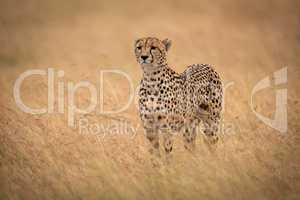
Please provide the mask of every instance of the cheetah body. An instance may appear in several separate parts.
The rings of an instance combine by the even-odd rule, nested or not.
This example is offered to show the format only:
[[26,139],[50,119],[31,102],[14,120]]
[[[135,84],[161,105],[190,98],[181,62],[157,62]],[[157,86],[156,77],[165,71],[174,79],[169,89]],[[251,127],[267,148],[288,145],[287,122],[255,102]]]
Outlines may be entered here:
[[161,41],[155,38],[142,38],[135,43],[135,51],[137,60],[141,65],[143,69],[143,77],[140,84],[139,95],[139,110],[141,120],[146,131],[146,135],[155,150],[159,147],[159,132],[167,134],[164,141],[164,145],[166,152],[172,151],[172,142],[170,134],[174,132],[182,131],[185,139],[185,147],[188,149],[193,149],[195,144],[196,132],[196,128],[202,121],[205,126],[204,133],[215,142],[218,139],[216,133],[218,129],[222,107],[222,84],[219,76],[212,66],[205,64],[195,64],[190,66],[181,74],[177,73],[168,66],[166,59],[166,53],[170,45],[169,40]]

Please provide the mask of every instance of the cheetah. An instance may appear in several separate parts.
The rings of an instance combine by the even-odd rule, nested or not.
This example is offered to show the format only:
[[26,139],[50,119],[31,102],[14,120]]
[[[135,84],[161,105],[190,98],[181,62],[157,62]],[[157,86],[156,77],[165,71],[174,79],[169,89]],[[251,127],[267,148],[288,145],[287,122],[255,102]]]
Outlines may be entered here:
[[184,146],[187,150],[193,151],[195,149],[196,129],[198,125],[202,122],[204,126],[205,141],[210,144],[215,144],[218,140],[217,134],[221,116],[223,91],[222,90],[222,83],[220,77],[210,64],[195,64],[188,66],[186,70],[181,74],[177,73],[168,65],[166,57],[167,53],[171,45],[170,39],[161,40],[153,37],[147,37],[136,40],[134,46],[135,56],[143,71],[142,79],[140,83],[138,104],[140,117],[146,134],[146,138],[149,140],[151,148],[149,150],[151,154],[155,153],[159,155],[159,134],[163,135],[163,146],[167,155],[173,150],[173,132],[183,132]]

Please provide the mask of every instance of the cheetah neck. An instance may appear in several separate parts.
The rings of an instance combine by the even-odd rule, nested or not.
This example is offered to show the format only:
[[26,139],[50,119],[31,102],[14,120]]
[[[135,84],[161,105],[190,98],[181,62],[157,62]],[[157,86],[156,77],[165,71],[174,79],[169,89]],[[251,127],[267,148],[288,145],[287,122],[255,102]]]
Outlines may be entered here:
[[177,73],[167,65],[161,65],[163,66],[155,67],[155,69],[149,70],[143,70],[143,79],[151,82],[159,80],[158,79],[158,77],[162,79],[168,79],[174,76],[175,75],[177,75]]

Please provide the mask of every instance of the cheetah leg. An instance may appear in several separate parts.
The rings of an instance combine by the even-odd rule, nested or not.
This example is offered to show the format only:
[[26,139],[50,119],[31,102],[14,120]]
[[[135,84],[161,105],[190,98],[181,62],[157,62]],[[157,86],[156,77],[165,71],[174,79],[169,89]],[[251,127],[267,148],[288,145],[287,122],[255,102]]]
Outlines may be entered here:
[[165,159],[165,164],[167,164],[167,165],[171,163],[172,155],[171,153],[173,148],[173,138],[171,133],[169,132],[163,132],[163,144],[166,156]]
[[160,156],[159,149],[159,137],[158,132],[154,129],[147,129],[146,132],[146,136],[150,143],[150,146],[149,151],[151,155],[154,155],[158,157]]
[[171,152],[173,148],[173,141],[172,134],[168,132],[167,132],[163,133],[163,135],[164,143],[163,143],[166,154],[172,153]]
[[206,137],[205,138],[205,143],[209,145],[213,145],[217,143],[219,139],[217,134],[219,127],[219,119],[208,119],[204,121],[204,133]]
[[194,151],[194,150],[196,146],[196,131],[195,127],[185,127],[183,131],[184,142],[184,146],[185,148],[186,149],[190,151]]

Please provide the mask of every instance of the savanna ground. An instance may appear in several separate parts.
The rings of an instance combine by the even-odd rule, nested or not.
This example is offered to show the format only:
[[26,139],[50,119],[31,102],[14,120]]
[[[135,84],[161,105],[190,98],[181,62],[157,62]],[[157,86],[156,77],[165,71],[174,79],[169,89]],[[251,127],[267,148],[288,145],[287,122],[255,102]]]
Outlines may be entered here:
[[[300,4],[298,0],[231,1],[170,1],[107,1],[34,1],[0,0],[0,7],[0,139],[1,199],[300,199],[300,138],[299,134],[300,90],[299,80],[300,76]],[[141,129],[137,110],[133,102],[125,112],[110,115],[96,114],[96,111],[85,115],[76,115],[75,121],[78,126],[79,119],[88,119],[90,124],[98,124],[105,128],[97,132],[80,132],[77,126],[73,129],[67,125],[69,101],[65,95],[64,114],[57,113],[58,102],[55,97],[55,113],[36,115],[24,113],[16,105],[13,95],[13,88],[15,81],[21,73],[29,69],[41,69],[54,68],[56,73],[60,70],[64,70],[64,77],[60,78],[55,74],[55,95],[59,81],[65,83],[65,94],[67,94],[67,83],[86,80],[98,85],[100,69],[117,69],[126,72],[131,78],[136,88],[141,77],[141,70],[135,60],[133,53],[133,41],[142,36],[155,36],[163,39],[167,37],[174,42],[169,53],[169,64],[179,72],[184,71],[186,65],[194,63],[212,63],[225,81],[234,83],[226,91],[224,117],[224,131],[215,152],[211,153],[204,144],[202,135],[197,136],[197,149],[192,155],[184,150],[180,136],[176,137],[172,163],[153,168],[149,161],[148,144]],[[288,83],[277,88],[288,88],[287,106],[288,110],[288,132],[281,133],[260,121],[250,109],[251,90],[261,79],[286,66],[288,67]],[[24,81],[21,88],[21,96],[26,105],[36,108],[47,107],[47,76],[32,76]],[[128,97],[128,84],[124,77],[113,75],[104,80],[104,109],[114,109],[125,104]],[[274,117],[276,86],[261,91],[254,96],[256,111],[268,117]],[[77,107],[85,108],[90,103],[90,93],[82,87],[76,93],[75,98]],[[115,126],[124,122],[137,129],[134,135],[124,129],[117,133]]]

